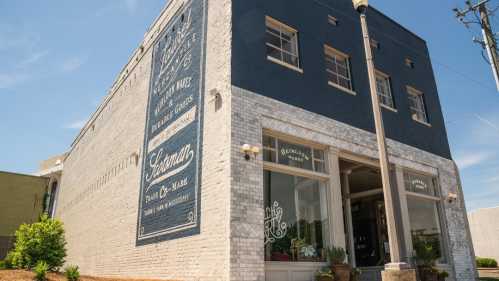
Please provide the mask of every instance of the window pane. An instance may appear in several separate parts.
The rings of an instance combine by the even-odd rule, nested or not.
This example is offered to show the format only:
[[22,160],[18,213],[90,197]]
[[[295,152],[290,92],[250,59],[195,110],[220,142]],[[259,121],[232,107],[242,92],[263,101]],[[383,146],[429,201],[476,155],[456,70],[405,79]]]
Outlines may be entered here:
[[312,170],[312,153],[311,148],[302,145],[290,143],[280,140],[278,140],[279,165],[280,164],[310,170]]
[[436,201],[423,199],[418,198],[414,196],[408,196],[407,198],[408,210],[410,219],[411,231],[414,249],[416,253],[425,248],[430,248],[432,253],[438,258],[440,263],[445,263],[445,258],[443,242],[441,232],[439,214]]
[[271,57],[275,58],[279,60],[282,60],[281,55],[281,51],[280,51],[277,49],[268,45],[267,46],[267,55]]
[[321,160],[324,160],[324,151],[319,149],[314,149],[314,158]]
[[280,38],[277,36],[270,33],[266,33],[266,41],[267,43],[272,45],[278,48],[280,47]]
[[[277,22],[267,19],[266,21],[267,27],[266,41],[267,47],[267,55],[294,66],[299,67],[298,48],[297,32],[296,32]],[[274,48],[273,50],[267,45],[271,44]]]
[[265,259],[269,261],[325,261],[325,239],[329,231],[325,185],[317,180],[310,179],[276,172],[264,171],[265,231]]
[[269,150],[267,149],[263,149],[263,160],[268,162],[272,162],[275,163],[276,161],[276,151]]
[[325,165],[326,164],[322,161],[314,161],[314,164],[315,172],[324,173],[326,172]]
[[263,146],[266,147],[275,148],[275,138],[270,136],[264,135],[263,136]]
[[404,177],[405,189],[410,192],[420,193],[421,194],[433,196],[437,196],[435,182],[434,178],[430,176],[404,171]]
[[298,61],[297,57],[294,56],[287,53],[283,53],[283,61],[294,66],[298,67]]
[[340,86],[347,89],[352,90],[352,86],[350,76],[351,78],[351,74],[349,68],[348,61],[348,57],[343,56],[339,54],[331,52],[330,50],[326,49],[325,52],[325,58],[326,70],[328,77],[328,81],[332,83]]

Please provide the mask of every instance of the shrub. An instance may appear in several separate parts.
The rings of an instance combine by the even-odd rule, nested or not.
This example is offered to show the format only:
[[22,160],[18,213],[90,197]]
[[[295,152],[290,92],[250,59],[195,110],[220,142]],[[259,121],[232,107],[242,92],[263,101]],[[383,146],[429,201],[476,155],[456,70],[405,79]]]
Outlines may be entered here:
[[12,263],[12,254],[10,253],[8,253],[4,260],[0,260],[0,270],[11,269],[13,268]]
[[49,266],[45,261],[41,260],[40,261],[39,260],[34,268],[35,278],[36,281],[45,281],[46,279],[46,274],[49,269]]
[[79,271],[79,270],[78,266],[67,266],[65,270],[65,275],[68,281],[78,281],[80,276]]
[[496,260],[491,258],[483,258],[477,257],[476,259],[477,267],[494,268],[496,268],[498,264]]
[[40,222],[29,224],[22,224],[15,233],[16,239],[14,249],[9,254],[11,258],[13,267],[18,268],[30,269],[37,265],[39,261],[44,261],[48,266],[48,270],[56,270],[63,265],[66,254],[64,234],[62,223],[57,220],[48,218],[47,214],[41,215]]

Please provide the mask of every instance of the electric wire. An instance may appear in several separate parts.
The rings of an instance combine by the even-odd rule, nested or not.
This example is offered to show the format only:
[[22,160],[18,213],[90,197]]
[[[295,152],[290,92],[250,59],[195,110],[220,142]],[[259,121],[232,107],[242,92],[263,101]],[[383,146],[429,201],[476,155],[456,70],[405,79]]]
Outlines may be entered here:
[[[370,26],[369,29],[374,30],[379,34],[381,34],[393,42],[411,51],[415,54],[421,57],[428,59],[432,62],[434,62],[447,70],[464,78],[485,89],[490,90],[496,91],[496,89],[491,87],[487,85],[483,81],[477,80],[465,73],[458,71],[454,69],[448,65],[434,58],[430,57],[430,55],[414,48],[406,43],[401,41],[386,33],[382,30]],[[350,15],[325,3],[320,0],[312,0],[322,6],[338,14],[340,14],[349,20],[353,22],[357,22],[358,18],[353,17]]]

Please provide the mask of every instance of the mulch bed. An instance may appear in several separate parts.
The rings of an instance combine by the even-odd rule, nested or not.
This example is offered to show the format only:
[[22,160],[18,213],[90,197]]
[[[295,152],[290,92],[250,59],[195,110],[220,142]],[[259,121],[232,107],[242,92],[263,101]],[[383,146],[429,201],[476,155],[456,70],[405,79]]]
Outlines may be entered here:
[[[33,272],[22,270],[0,270],[0,281],[33,281],[35,276]],[[145,279],[137,279],[115,278],[105,278],[86,276],[81,275],[79,280],[82,281],[159,281],[161,280]],[[60,273],[47,273],[47,281],[67,281],[64,275]]]

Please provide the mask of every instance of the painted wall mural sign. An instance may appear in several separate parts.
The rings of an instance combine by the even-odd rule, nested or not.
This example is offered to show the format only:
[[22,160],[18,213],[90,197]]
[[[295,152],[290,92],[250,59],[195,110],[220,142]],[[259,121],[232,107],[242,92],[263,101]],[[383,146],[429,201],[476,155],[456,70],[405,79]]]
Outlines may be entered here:
[[200,196],[202,132],[203,120],[202,115],[204,82],[206,11],[205,0],[192,0],[185,3],[164,28],[153,47],[152,67],[144,142],[144,150],[140,190],[136,245],[142,245],[198,234],[200,230]]

